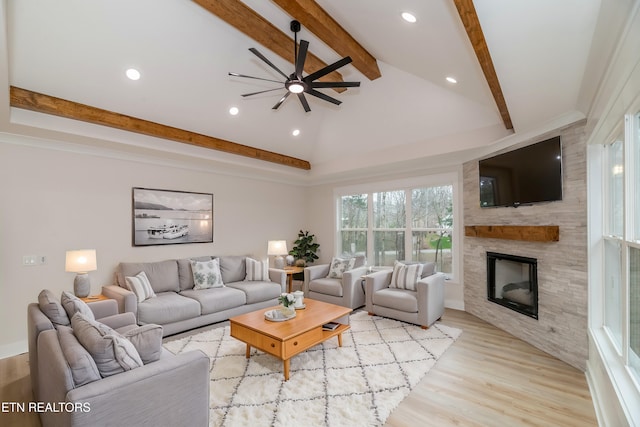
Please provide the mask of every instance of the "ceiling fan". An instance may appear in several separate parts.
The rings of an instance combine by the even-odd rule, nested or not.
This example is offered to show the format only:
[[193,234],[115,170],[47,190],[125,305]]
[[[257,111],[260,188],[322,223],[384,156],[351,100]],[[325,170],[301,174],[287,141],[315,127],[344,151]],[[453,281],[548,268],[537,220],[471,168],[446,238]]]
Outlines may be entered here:
[[285,78],[285,82],[229,72],[230,76],[255,79],[283,84],[281,87],[240,95],[245,97],[283,89],[287,90],[280,100],[271,108],[277,110],[291,93],[296,94],[306,112],[310,112],[311,110],[304,94],[311,95],[337,105],[342,102],[315,89],[324,88],[359,87],[361,82],[317,82],[316,80],[352,62],[351,57],[347,56],[327,66],[304,77],[303,71],[308,49],[309,42],[304,40],[300,40],[300,49],[298,53],[297,33],[300,31],[301,26],[299,22],[295,20],[291,22],[290,28],[295,34],[294,45],[295,70],[289,77],[263,55],[254,48],[248,49],[254,54],[272,68]]

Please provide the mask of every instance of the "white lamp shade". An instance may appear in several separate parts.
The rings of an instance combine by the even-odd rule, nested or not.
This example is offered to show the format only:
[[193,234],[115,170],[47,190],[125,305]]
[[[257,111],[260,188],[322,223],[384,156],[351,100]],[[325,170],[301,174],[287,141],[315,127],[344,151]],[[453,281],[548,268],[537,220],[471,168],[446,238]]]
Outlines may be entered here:
[[280,240],[276,241],[268,241],[268,255],[277,255],[275,256],[282,255],[287,255],[288,253],[286,242],[285,240]]
[[96,250],[92,249],[86,249],[80,250],[67,251],[66,253],[65,272],[86,273],[90,271],[95,271],[97,267]]

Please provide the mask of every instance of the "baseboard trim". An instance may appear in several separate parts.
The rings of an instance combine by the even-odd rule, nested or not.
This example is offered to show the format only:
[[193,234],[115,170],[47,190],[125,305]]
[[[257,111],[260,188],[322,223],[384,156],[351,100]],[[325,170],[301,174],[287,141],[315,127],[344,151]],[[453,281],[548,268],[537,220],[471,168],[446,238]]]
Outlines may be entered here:
[[15,342],[10,344],[0,345],[0,359],[5,359],[3,358],[12,357],[24,353],[28,351],[28,345],[26,340],[22,341]]
[[456,300],[445,300],[445,308],[449,308],[461,311],[465,311],[464,305],[464,301]]

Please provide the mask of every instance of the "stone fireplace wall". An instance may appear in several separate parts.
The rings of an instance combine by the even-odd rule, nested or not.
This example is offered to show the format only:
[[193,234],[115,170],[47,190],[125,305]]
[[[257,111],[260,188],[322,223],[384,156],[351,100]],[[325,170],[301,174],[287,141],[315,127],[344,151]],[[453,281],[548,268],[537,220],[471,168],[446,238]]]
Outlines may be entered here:
[[[464,225],[558,225],[560,230],[560,241],[547,243],[472,237],[464,237],[464,294],[465,310],[581,370],[585,371],[588,354],[587,224],[586,141],[583,124],[576,124],[560,131],[563,154],[563,201],[511,208],[480,208],[479,197],[478,162],[473,161],[463,164]],[[487,282],[486,255],[489,251],[538,259],[539,320],[534,319],[487,300]],[[529,143],[534,143],[559,133],[534,138]]]

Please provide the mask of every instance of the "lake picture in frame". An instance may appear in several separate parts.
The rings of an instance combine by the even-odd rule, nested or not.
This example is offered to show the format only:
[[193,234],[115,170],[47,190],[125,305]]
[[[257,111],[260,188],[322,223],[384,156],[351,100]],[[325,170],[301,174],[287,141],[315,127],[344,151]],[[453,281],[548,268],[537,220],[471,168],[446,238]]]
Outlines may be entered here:
[[133,246],[141,246],[192,243],[213,243],[213,194],[141,188],[133,187],[132,192],[132,205],[133,209],[132,222]]

